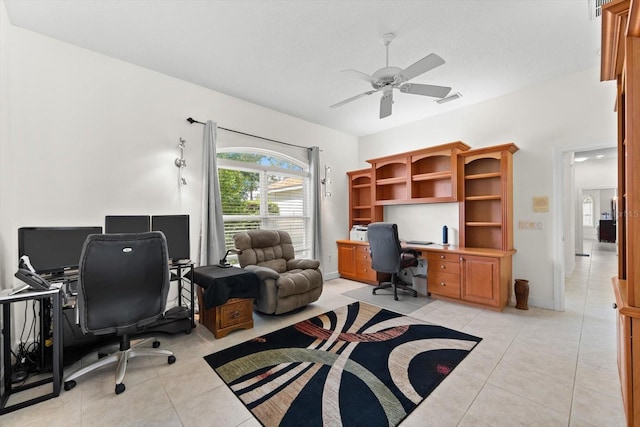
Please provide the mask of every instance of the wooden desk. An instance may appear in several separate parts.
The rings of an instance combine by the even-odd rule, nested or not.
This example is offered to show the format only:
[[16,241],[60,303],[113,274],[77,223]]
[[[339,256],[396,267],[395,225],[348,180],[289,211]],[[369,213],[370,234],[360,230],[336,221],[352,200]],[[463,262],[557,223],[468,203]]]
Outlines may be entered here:
[[[416,249],[427,262],[427,290],[434,298],[454,301],[484,308],[488,308],[501,311],[509,304],[512,288],[512,256],[516,250],[504,251],[495,249],[475,248],[462,248],[454,245],[446,246],[435,244],[426,245],[406,244],[402,243],[402,247]],[[338,240],[338,262],[339,272],[342,277],[375,285],[380,281],[380,274],[371,269],[370,259],[362,259],[356,258],[358,251],[368,254],[369,244],[365,241]]]

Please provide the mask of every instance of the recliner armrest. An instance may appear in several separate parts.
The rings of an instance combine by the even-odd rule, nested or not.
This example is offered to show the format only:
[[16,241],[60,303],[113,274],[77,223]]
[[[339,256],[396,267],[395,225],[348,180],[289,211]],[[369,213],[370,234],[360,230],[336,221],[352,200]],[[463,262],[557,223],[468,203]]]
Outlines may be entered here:
[[245,270],[250,271],[256,274],[261,280],[272,279],[277,280],[281,275],[271,268],[260,266],[252,265],[248,265],[244,267]]
[[313,259],[291,259],[287,261],[287,270],[298,269],[318,269],[320,265],[320,261]]

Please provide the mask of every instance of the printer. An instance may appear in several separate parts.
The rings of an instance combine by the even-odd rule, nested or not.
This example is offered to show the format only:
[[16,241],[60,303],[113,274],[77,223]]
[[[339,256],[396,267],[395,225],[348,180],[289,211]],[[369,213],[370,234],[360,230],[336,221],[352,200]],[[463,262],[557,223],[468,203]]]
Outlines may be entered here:
[[368,241],[367,234],[367,226],[359,225],[354,225],[351,230],[350,233],[350,240],[357,241]]

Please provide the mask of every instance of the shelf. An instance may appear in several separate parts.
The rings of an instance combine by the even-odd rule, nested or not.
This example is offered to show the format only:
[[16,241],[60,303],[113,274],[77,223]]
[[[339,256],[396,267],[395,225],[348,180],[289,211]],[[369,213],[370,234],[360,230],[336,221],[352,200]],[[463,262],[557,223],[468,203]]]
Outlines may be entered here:
[[467,180],[485,179],[492,178],[500,178],[502,173],[498,172],[492,172],[490,173],[483,173],[479,174],[467,175],[464,177],[466,181]]
[[361,205],[357,206],[353,206],[353,209],[370,209],[374,206],[368,205]]
[[466,221],[465,226],[470,227],[501,227],[502,224],[499,222],[467,222]]
[[431,180],[450,179],[451,177],[451,171],[445,171],[443,172],[438,172],[428,173],[413,175],[412,177],[412,181],[426,181]]
[[366,188],[370,188],[371,186],[371,184],[369,183],[365,184],[356,184],[352,185],[352,188],[355,189]]
[[406,184],[406,178],[404,177],[396,177],[392,178],[379,179],[376,181],[376,185],[380,186],[381,185],[389,185],[402,184]]
[[465,197],[465,201],[476,201],[495,200],[501,200],[501,196],[499,195],[483,195],[481,196],[471,196]]
[[354,222],[358,221],[359,222],[371,222],[372,219],[369,217],[354,217],[353,220]]

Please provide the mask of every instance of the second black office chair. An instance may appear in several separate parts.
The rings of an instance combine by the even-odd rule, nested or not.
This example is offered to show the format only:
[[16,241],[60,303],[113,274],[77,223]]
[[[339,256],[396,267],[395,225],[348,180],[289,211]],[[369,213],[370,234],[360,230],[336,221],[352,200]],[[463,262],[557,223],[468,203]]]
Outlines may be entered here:
[[398,301],[397,288],[412,293],[413,297],[417,297],[417,291],[411,287],[401,282],[398,274],[405,268],[417,266],[419,256],[418,252],[412,249],[402,249],[398,235],[397,225],[392,223],[373,223],[368,226],[367,233],[371,254],[371,264],[373,269],[378,272],[391,274],[391,278],[389,282],[383,282],[374,288],[372,292],[374,295],[377,290],[389,288],[393,288],[394,299]]
[[[165,309],[169,287],[170,277],[166,239],[160,231],[147,233],[90,235],[85,242],[80,259],[77,303],[80,316],[80,325],[84,334],[102,335],[116,333],[120,338],[119,351],[106,356],[66,377],[64,381],[64,390],[69,390],[76,385],[75,379],[89,372],[110,364],[117,364],[115,393],[120,394],[125,390],[124,379],[128,359],[137,356],[167,356],[169,365],[177,360],[171,351],[158,349],[160,343],[154,338],[147,338],[133,345],[130,340],[130,335],[139,332],[140,328],[154,322],[161,317]],[[152,343],[153,348],[140,348],[146,343]]]

